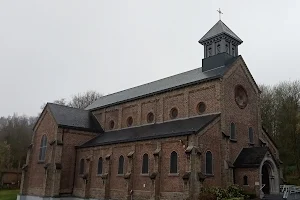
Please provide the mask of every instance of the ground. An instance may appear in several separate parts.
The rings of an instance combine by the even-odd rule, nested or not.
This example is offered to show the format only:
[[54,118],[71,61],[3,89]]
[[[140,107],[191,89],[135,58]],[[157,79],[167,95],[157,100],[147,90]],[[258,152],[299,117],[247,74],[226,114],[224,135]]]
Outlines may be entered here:
[[0,190],[0,199],[3,200],[16,200],[17,196],[17,195],[19,192],[19,190]]

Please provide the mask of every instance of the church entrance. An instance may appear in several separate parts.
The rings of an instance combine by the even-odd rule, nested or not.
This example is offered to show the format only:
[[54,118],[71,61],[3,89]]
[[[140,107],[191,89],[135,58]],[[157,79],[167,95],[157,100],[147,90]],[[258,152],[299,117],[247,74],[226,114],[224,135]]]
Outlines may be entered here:
[[264,164],[262,168],[262,183],[264,186],[262,190],[264,193],[265,194],[270,194],[270,170],[268,165],[266,164]]
[[279,192],[279,174],[278,169],[275,163],[271,157],[266,157],[261,164],[260,169],[260,185],[261,191],[265,194],[278,194]]

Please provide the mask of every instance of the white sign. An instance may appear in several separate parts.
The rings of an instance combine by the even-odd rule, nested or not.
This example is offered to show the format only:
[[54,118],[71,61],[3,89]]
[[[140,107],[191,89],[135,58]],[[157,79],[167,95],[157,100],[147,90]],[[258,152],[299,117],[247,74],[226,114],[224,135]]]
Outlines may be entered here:
[[259,182],[255,182],[255,186],[259,186],[260,185]]

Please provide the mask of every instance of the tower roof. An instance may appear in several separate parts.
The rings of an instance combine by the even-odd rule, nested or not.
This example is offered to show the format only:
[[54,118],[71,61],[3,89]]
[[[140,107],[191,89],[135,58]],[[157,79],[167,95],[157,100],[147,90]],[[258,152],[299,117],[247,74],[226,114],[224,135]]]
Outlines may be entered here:
[[224,33],[225,34],[233,38],[239,42],[242,43],[243,41],[232,31],[220,20],[199,40],[199,44],[200,42],[201,44],[205,41],[219,35]]

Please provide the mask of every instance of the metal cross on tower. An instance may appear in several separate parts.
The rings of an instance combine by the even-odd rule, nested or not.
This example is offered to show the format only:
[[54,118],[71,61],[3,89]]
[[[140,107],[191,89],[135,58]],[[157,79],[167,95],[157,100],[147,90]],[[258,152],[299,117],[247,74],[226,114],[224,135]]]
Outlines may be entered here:
[[221,20],[221,14],[223,14],[220,9],[219,7],[219,10],[216,11],[219,13],[219,20]]

